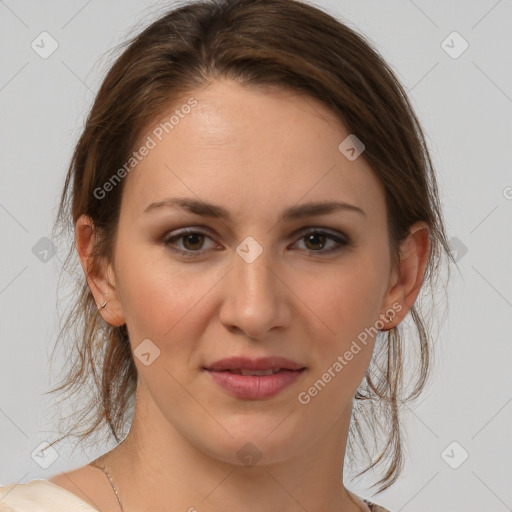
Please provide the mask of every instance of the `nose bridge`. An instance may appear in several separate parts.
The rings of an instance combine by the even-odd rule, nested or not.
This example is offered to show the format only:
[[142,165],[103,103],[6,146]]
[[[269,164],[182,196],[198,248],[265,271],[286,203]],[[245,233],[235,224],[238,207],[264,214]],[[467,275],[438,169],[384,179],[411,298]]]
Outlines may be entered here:
[[233,261],[233,268],[230,274],[229,296],[225,297],[221,313],[221,319],[226,326],[239,328],[249,336],[256,338],[262,336],[270,329],[278,325],[283,326],[287,319],[285,299],[283,285],[276,275],[278,271],[270,253],[254,240],[249,237],[237,246]]
[[234,260],[234,277],[236,281],[236,292],[241,300],[242,297],[247,306],[257,306],[256,302],[261,299],[266,301],[266,303],[273,300],[276,290],[275,276],[272,267],[276,265],[272,261],[271,251],[263,247],[251,237],[247,237],[236,249],[237,254]]

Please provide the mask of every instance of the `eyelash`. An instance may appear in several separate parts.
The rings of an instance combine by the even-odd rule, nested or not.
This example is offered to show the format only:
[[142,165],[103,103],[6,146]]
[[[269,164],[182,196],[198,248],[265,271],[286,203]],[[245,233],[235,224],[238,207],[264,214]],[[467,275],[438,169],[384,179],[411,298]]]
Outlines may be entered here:
[[[341,235],[345,238],[342,238],[331,233],[315,228],[305,228],[309,231],[304,230],[299,233],[300,235],[298,241],[309,235],[324,235],[328,239],[335,241],[338,245],[328,250],[310,250],[306,249],[306,252],[313,255],[329,255],[339,251],[351,243],[346,235]],[[174,252],[182,255],[186,257],[197,257],[203,254],[207,250],[196,250],[198,251],[176,249],[170,245],[175,241],[183,238],[188,235],[195,234],[203,235],[211,239],[210,235],[206,232],[196,229],[190,228],[182,231],[170,237],[164,238],[163,243],[165,247]]]

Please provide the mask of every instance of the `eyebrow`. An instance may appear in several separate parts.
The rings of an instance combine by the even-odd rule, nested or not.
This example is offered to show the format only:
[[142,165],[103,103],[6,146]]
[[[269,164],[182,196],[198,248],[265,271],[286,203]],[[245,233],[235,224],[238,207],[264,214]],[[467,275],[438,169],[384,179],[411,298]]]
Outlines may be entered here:
[[[170,198],[160,201],[152,203],[144,210],[144,213],[148,213],[164,207],[169,208],[180,207],[187,210],[192,213],[206,217],[219,218],[228,221],[232,220],[231,216],[228,210],[221,206],[206,202],[204,201],[183,197],[181,198]],[[324,202],[311,202],[296,206],[290,207],[283,212],[279,220],[301,219],[317,215],[322,215],[331,213],[342,210],[356,212],[366,217],[366,213],[360,208],[354,205],[340,201],[326,201]]]

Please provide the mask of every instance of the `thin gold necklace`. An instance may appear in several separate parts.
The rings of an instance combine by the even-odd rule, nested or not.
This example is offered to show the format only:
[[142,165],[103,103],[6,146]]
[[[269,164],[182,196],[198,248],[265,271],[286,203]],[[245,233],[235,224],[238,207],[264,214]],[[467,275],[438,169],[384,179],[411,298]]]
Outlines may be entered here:
[[[98,464],[98,461],[102,459],[103,455],[90,463],[89,465],[97,468],[104,472],[107,477],[112,488],[115,494],[120,508],[122,512],[124,511],[120,498],[118,491],[112,479],[105,466]],[[359,504],[355,502],[355,501],[349,493],[349,499],[355,504],[359,507]]]
[[90,463],[89,465],[97,468],[104,472],[104,473],[107,477],[112,488],[115,494],[120,508],[122,512],[124,512],[124,511],[120,498],[118,491],[112,479],[105,466],[97,462],[103,458],[103,456],[101,456]]

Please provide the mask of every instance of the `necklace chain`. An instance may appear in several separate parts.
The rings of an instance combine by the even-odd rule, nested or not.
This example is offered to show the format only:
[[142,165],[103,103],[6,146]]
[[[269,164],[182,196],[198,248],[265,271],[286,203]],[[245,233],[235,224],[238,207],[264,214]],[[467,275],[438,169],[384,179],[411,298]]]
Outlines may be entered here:
[[118,491],[112,479],[105,466],[98,464],[98,461],[104,456],[101,456],[90,463],[89,465],[97,468],[101,470],[106,475],[113,490],[115,494],[120,508],[122,512],[124,512],[124,511],[120,498]]
[[[97,462],[103,458],[103,455],[90,463],[89,465],[95,467],[99,469],[106,475],[113,490],[115,494],[120,508],[122,512],[124,511],[120,498],[118,491],[112,479],[105,466],[103,466]],[[359,506],[349,493],[350,500],[355,504]]]

